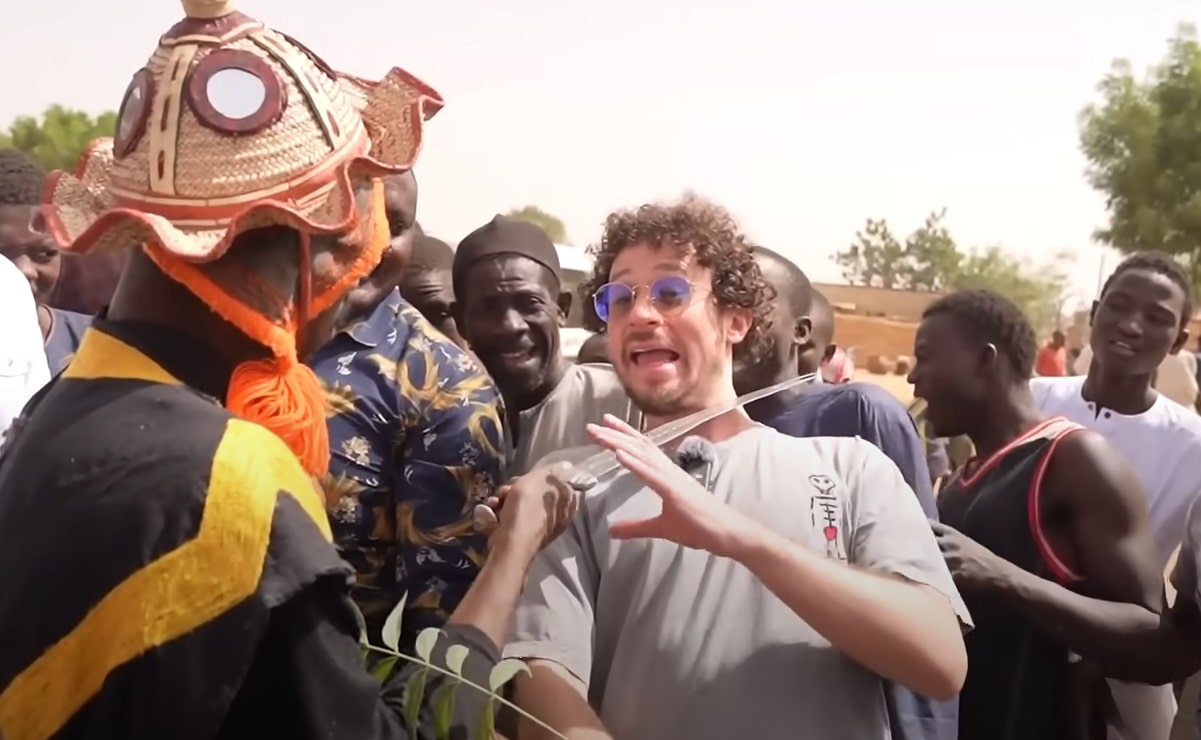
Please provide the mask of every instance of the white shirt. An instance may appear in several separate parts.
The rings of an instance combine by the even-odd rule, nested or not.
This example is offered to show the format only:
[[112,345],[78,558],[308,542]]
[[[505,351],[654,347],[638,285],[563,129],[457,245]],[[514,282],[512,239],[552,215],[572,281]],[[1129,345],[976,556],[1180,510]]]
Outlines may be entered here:
[[0,315],[4,318],[0,323],[0,434],[6,432],[32,396],[49,381],[50,376],[35,303],[28,281],[11,261],[0,257]]
[[[1122,456],[1135,472],[1146,497],[1161,571],[1165,569],[1172,554],[1182,542],[1188,509],[1201,490],[1201,416],[1160,393],[1147,412],[1136,415],[1123,415],[1109,409],[1101,409],[1099,416],[1095,405],[1085,400],[1082,391],[1086,376],[1057,378],[1033,378],[1030,383],[1035,402],[1043,413],[1065,417],[1100,434]],[[1170,687],[1144,687],[1110,681],[1110,686],[1119,712],[1133,731],[1122,736],[1111,729],[1110,738],[1122,737],[1126,740],[1158,740],[1167,736],[1176,708]]]
[[[1199,389],[1196,377],[1196,360],[1190,351],[1183,350],[1175,354],[1168,354],[1157,369],[1154,386],[1158,391],[1174,401],[1192,410],[1197,400]],[[1092,358],[1091,346],[1086,345],[1082,349],[1072,368],[1077,375],[1086,375]]]

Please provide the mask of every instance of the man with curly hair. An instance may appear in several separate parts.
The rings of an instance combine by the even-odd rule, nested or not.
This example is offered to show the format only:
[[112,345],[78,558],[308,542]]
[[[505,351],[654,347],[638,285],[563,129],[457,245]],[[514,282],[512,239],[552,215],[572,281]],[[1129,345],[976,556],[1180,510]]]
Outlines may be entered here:
[[967,740],[1066,740],[1104,736],[1109,690],[1088,663],[1071,664],[1070,649],[1090,657],[1074,625],[1101,602],[1125,602],[1158,611],[1163,582],[1144,501],[1134,472],[1099,435],[1061,417],[1048,417],[1036,404],[1029,387],[1037,350],[1034,331],[1018,306],[992,291],[974,290],[950,294],[928,307],[915,336],[914,366],[909,376],[916,396],[927,401],[926,420],[938,436],[968,435],[978,453],[939,494],[939,523],[932,523],[951,570],[971,609],[978,628],[966,637],[970,670],[960,698],[959,736]]
[[[615,452],[625,471],[598,483],[569,529],[534,561],[506,654],[531,660],[532,673],[516,685],[519,704],[568,737],[649,740],[789,737],[802,730],[809,737],[883,740],[889,736],[882,679],[895,680],[929,696],[948,697],[958,692],[966,668],[961,626],[969,621],[914,495],[893,463],[871,444],[854,438],[792,438],[755,423],[740,409],[703,424],[689,444],[697,453],[671,459],[637,431],[612,416],[588,429],[594,441]],[[606,322],[612,361],[621,382],[652,428],[736,398],[732,377],[735,354],[750,361],[763,356],[774,296],[736,222],[724,208],[690,195],[677,203],[648,205],[609,215],[590,282],[598,317]],[[554,456],[577,461],[588,449]],[[522,737],[547,737],[530,725]]]
[[56,374],[64,368],[75,352],[91,320],[90,316],[57,308],[51,305],[65,265],[64,256],[49,236],[36,230],[37,213],[46,179],[46,172],[25,153],[14,150],[0,150],[0,255],[12,261],[26,278],[37,305],[38,324],[40,328],[51,374]]

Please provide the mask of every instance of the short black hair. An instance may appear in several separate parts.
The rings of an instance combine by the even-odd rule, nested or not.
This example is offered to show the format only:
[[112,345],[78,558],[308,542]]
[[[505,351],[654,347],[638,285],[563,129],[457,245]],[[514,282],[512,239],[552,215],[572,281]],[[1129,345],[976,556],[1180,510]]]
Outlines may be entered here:
[[407,268],[407,272],[421,272],[427,270],[443,270],[450,271],[454,260],[454,248],[445,242],[422,233],[414,238],[410,259]]
[[767,278],[781,278],[786,282],[774,286],[779,294],[785,298],[794,317],[809,316],[813,306],[814,293],[811,282],[802,270],[791,261],[773,250],[759,246],[754,246],[751,251],[755,259],[761,263],[761,269]]
[[1169,254],[1159,251],[1145,251],[1134,253],[1122,261],[1107,278],[1101,289],[1100,297],[1103,298],[1116,278],[1123,273],[1132,270],[1142,270],[1165,276],[1181,289],[1183,297],[1183,308],[1180,323],[1181,328],[1186,327],[1192,318],[1194,301],[1192,284],[1188,273],[1182,265]]
[[1037,339],[1031,324],[1021,309],[1011,301],[998,293],[990,290],[976,289],[955,292],[938,299],[923,312],[923,319],[937,315],[949,315],[962,323],[981,341],[993,344],[1018,374],[1020,379],[1027,379],[1032,376],[1037,350]]
[[24,206],[37,205],[41,203],[46,177],[46,171],[26,153],[13,149],[0,149],[0,205],[11,205]]

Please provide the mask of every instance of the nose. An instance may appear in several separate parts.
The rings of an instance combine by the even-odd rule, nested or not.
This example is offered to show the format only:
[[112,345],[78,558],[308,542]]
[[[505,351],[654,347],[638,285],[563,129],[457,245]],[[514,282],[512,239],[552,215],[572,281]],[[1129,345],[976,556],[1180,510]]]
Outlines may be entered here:
[[640,290],[635,292],[631,306],[627,316],[627,321],[632,325],[656,325],[662,322],[662,316],[653,304],[648,290]]
[[1126,338],[1135,339],[1142,338],[1143,332],[1142,322],[1139,316],[1134,313],[1120,318],[1117,322],[1115,327],[1120,335]]
[[499,318],[498,326],[503,334],[510,336],[520,335],[528,329],[528,326],[524,319],[518,311],[511,309],[504,310]]

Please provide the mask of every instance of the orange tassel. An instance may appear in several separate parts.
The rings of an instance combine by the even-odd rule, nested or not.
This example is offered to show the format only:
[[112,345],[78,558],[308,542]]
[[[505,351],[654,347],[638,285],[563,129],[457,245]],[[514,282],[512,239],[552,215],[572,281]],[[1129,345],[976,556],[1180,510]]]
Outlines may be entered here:
[[298,457],[306,472],[315,477],[327,473],[330,456],[330,441],[325,416],[326,400],[319,381],[310,368],[294,360],[287,362],[276,359],[244,362],[236,367],[230,381],[226,402],[229,411],[241,418],[259,424],[279,436]]

